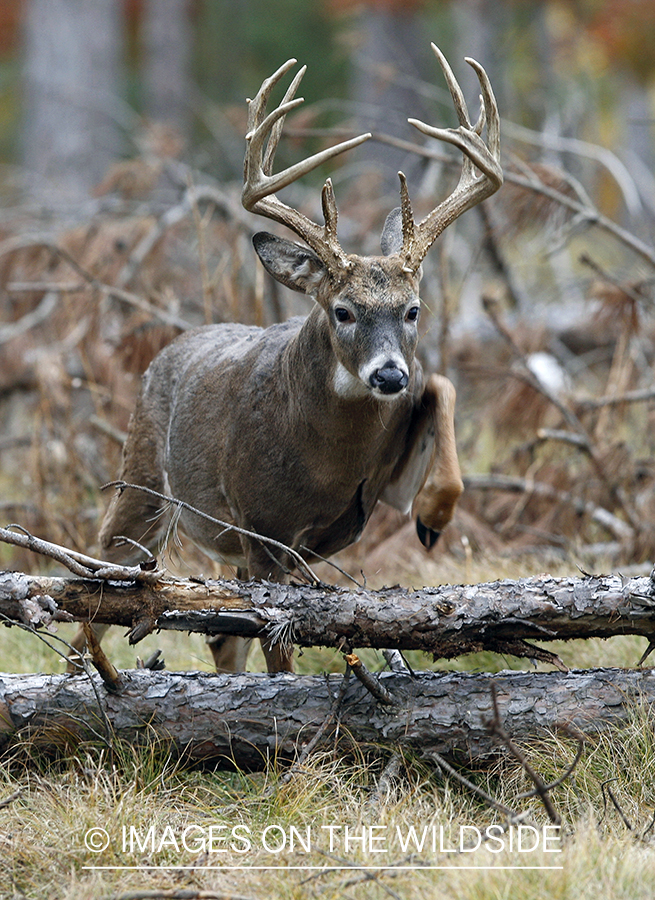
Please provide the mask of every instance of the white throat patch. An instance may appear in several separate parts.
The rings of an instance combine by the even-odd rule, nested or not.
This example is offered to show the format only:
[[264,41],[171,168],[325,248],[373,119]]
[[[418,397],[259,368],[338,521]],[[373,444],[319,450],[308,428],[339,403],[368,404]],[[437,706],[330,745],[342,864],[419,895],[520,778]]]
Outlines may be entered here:
[[371,395],[371,393],[365,385],[358,378],[354,376],[339,362],[337,362],[333,378],[333,387],[337,395],[343,399],[360,399]]

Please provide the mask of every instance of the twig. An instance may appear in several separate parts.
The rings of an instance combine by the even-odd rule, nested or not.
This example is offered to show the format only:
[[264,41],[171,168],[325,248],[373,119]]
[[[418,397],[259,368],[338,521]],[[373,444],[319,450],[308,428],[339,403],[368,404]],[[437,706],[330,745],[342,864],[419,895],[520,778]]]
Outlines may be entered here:
[[290,556],[298,568],[312,585],[328,588],[329,586],[322,582],[305,561],[302,556],[290,547],[269,537],[239,527],[231,523],[216,518],[179,499],[165,495],[150,488],[118,480],[103,485],[101,491],[113,487],[121,491],[127,489],[137,490],[164,501],[168,504],[175,506],[180,510],[186,510],[229,531],[233,531],[260,542],[264,544],[268,544],[282,551]]
[[502,813],[507,817],[509,822],[513,824],[522,818],[522,814],[517,813],[497,800],[478,786],[465,777],[446,761],[439,753],[432,752],[428,754],[428,758],[433,760],[444,772],[458,781],[481,798],[494,809]]
[[[549,792],[563,784],[571,775],[577,766],[582,756],[586,741],[584,737],[577,737],[578,745],[574,759],[561,776],[554,781],[545,786],[545,790]],[[531,798],[540,794],[536,787],[532,790],[521,794],[516,798],[520,800]],[[567,728],[563,729],[568,732]]]
[[648,835],[653,829],[655,826],[655,811],[649,824],[643,832],[641,836],[641,841],[645,841]]
[[364,584],[360,582],[333,561],[322,556],[304,545],[301,545],[300,549],[310,554],[320,561],[325,563],[333,568],[359,588],[365,588]]
[[640,658],[637,663],[637,668],[641,667],[648,657],[655,649],[655,641],[650,640],[646,649]]
[[[74,574],[84,578],[97,578],[124,581],[137,581],[153,583],[161,578],[161,571],[149,571],[140,566],[123,566],[97,559],[36,537],[19,525],[11,525],[7,528],[0,528],[0,541],[27,549],[55,560],[65,566]],[[13,532],[10,528],[20,528],[21,533]]]
[[129,891],[125,893],[107,895],[103,900],[257,900],[251,896],[230,893],[183,888],[185,889],[162,889]]
[[0,801],[0,809],[4,809],[14,802],[20,798],[23,792],[23,788],[19,787],[18,789],[11,794],[1,800]]
[[634,831],[634,827],[627,818],[609,785],[610,783],[618,780],[615,776],[614,778],[608,779],[601,784],[601,789],[604,805],[603,810],[603,814],[598,824],[600,825],[604,819],[607,811],[607,802],[605,790],[616,810],[619,814],[624,824],[629,831]]
[[93,625],[85,621],[82,625],[89,654],[94,665],[108,690],[113,693],[117,693],[121,687],[122,681],[120,674],[110,661],[102,649],[94,630]]
[[112,425],[104,419],[94,413],[88,417],[88,423],[98,431],[115,441],[118,445],[122,447],[127,437],[126,433]]
[[592,410],[606,406],[619,405],[625,403],[630,403],[647,402],[655,399],[655,387],[648,387],[650,388],[628,391],[621,394],[597,398],[583,399],[574,401],[580,409],[587,410]]
[[392,697],[386,689],[367,669],[359,658],[355,653],[349,653],[344,655],[347,663],[351,668],[356,677],[377,700],[385,704],[391,705],[395,703]]
[[75,282],[61,283],[42,281],[40,282],[37,281],[33,282],[11,282],[6,285],[7,292],[12,293],[37,292],[76,293],[85,290],[87,286],[85,282]]
[[502,726],[498,702],[496,685],[492,682],[491,687],[491,693],[493,712],[493,718],[490,723],[491,731],[502,743],[520,764],[535,786],[535,795],[539,796],[550,819],[556,825],[561,825],[561,818],[554,806],[550,797],[549,788],[538,774],[532,767],[522,752],[512,740]]
[[0,329],[0,345],[6,343],[42,323],[50,316],[55,309],[59,301],[59,296],[56,292],[48,291],[41,300],[35,309],[21,317],[18,321],[3,325]]
[[369,805],[375,805],[380,804],[383,798],[387,798],[391,795],[393,788],[393,781],[398,779],[404,760],[403,755],[399,752],[394,752],[387,762],[379,778],[375,792],[368,801]]
[[537,432],[537,437],[538,441],[557,441],[570,444],[577,447],[585,452],[589,452],[589,445],[586,438],[576,433],[554,429],[539,428]]

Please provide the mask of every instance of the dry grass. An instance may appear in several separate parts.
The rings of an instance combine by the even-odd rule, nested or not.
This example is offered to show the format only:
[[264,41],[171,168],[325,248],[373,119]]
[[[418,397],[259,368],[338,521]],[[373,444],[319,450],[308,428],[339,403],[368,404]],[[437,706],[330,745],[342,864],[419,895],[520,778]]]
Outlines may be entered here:
[[[95,749],[52,765],[45,760],[6,761],[2,773],[1,797],[22,786],[23,794],[3,811],[2,850],[5,860],[1,897],[104,898],[137,889],[193,889],[259,897],[403,897],[494,898],[624,898],[634,900],[651,897],[655,873],[655,855],[644,833],[653,814],[654,800],[648,771],[644,769],[644,717],[637,715],[631,727],[616,735],[606,735],[588,748],[572,779],[553,792],[554,802],[564,817],[562,853],[499,851],[497,841],[468,852],[455,852],[462,833],[465,847],[473,848],[481,831],[500,819],[460,785],[445,782],[419,761],[407,758],[391,792],[379,799],[375,793],[382,763],[361,758],[336,759],[330,754],[316,754],[290,783],[282,785],[274,768],[257,775],[192,771],[176,768],[161,748],[122,748],[111,760]],[[537,801],[517,803],[516,796],[526,789],[524,774],[507,764],[473,777],[506,804],[531,809],[531,820],[538,834],[547,821]],[[546,779],[561,772],[573,756],[572,745],[553,738],[529,748],[530,758]],[[628,831],[616,809],[603,810],[601,782],[614,777],[614,793],[634,829]],[[97,855],[85,848],[85,835],[93,828],[105,828],[109,847]],[[209,826],[214,826],[215,854],[203,852]],[[428,838],[420,851],[410,835],[419,842],[426,826]],[[139,869],[93,870],[98,864]],[[433,826],[436,831],[436,853],[430,844]],[[369,846],[356,839],[366,833]],[[369,844],[372,826],[377,843]],[[356,867],[390,867],[362,870]]]

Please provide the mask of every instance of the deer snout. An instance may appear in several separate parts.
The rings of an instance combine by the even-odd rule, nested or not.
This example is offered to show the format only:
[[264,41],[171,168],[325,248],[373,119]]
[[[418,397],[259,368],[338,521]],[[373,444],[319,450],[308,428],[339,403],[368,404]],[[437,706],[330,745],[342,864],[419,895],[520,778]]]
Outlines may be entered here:
[[373,388],[378,390],[382,393],[388,395],[398,393],[406,388],[409,380],[409,373],[400,368],[392,361],[388,361],[381,367],[375,370],[369,377],[369,382]]

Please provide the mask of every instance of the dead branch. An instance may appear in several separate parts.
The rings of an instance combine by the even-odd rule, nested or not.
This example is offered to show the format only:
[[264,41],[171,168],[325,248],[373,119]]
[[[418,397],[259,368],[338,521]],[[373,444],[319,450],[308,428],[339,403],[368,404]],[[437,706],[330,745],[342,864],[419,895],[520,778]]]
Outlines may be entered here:
[[546,483],[524,478],[497,474],[472,474],[464,476],[463,480],[466,490],[497,490],[531,494],[571,506],[581,515],[587,515],[619,541],[626,542],[634,539],[634,533],[631,527],[624,521],[606,509],[588,501],[583,501],[575,497],[570,493],[559,490]]
[[89,623],[84,623],[83,628],[88,651],[91,657],[92,663],[100,675],[105,686],[108,691],[116,692],[120,689],[121,681],[120,674],[107,657],[100,644],[93,628]]
[[496,686],[492,681],[491,688],[491,693],[493,709],[493,717],[490,723],[490,729],[493,736],[497,738],[508,751],[510,755],[516,759],[535,786],[535,792],[541,800],[550,820],[556,825],[561,825],[561,817],[554,807],[550,794],[550,789],[530,764],[526,756],[515,743],[503,727],[501,720]]
[[596,398],[576,399],[574,404],[582,410],[591,410],[601,408],[605,406],[620,405],[626,403],[630,403],[649,402],[655,400],[655,386],[643,389],[638,389],[611,396],[605,396]]
[[350,653],[345,656],[347,664],[360,682],[379,702],[390,705],[394,705],[394,700],[388,692],[379,682],[374,675],[370,673],[359,657],[355,653]]

